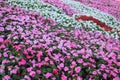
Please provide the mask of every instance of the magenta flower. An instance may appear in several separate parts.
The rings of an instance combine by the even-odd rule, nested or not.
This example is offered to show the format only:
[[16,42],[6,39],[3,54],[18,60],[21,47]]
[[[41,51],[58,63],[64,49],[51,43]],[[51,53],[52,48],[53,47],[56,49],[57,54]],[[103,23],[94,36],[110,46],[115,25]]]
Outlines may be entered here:
[[61,80],[67,80],[67,77],[64,75],[62,75],[61,78]]
[[25,65],[26,64],[26,60],[23,58],[19,61],[19,65]]

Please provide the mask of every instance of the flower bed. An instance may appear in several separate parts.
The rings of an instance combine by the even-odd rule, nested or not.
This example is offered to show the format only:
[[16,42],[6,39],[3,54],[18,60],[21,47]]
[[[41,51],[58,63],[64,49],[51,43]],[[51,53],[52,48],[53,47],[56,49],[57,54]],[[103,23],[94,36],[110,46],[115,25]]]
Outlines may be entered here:
[[120,21],[120,15],[119,17],[120,13],[119,14],[120,10],[120,7],[119,9],[120,5],[120,0],[76,0],[74,1],[78,1],[86,5],[91,7],[96,8],[104,12],[108,13],[112,15],[119,21]]
[[28,11],[24,9],[18,7],[12,6],[7,3],[3,1],[0,1],[0,23],[1,21],[0,28],[0,80],[48,80],[71,80],[78,79],[76,80],[91,79],[99,79],[111,79],[115,80],[120,79],[119,77],[120,71],[119,69],[120,65],[120,41],[113,38],[114,37],[107,36],[102,34],[97,31],[92,31],[84,27],[79,28],[69,27],[64,27],[58,23],[54,21],[49,18],[46,18],[42,16],[37,12],[32,11]]
[[[49,5],[50,6],[51,6],[49,10],[49,6],[47,9],[47,6],[48,4],[45,3],[38,0],[32,1],[28,0],[30,1],[23,1],[25,0],[21,1],[23,0],[11,1],[7,0],[8,2],[14,5],[16,5],[27,9],[28,10],[32,10],[36,11],[40,13],[45,17],[50,18],[53,20],[54,20],[60,24],[66,27],[81,27],[83,26],[88,28],[92,31],[95,31],[96,30],[106,35],[109,35],[115,38],[115,39],[119,39],[120,37],[118,36],[119,32],[119,29],[118,31],[114,31],[114,30],[110,32],[106,32],[95,23],[90,21],[85,21],[79,20],[81,21],[76,21],[74,15],[73,17],[69,17],[68,15],[57,12],[57,8],[56,7],[54,11],[54,7],[52,10],[52,5]],[[46,7],[42,7],[42,6],[46,6]]]
[[68,5],[59,0],[41,0],[43,1],[50,4],[62,9],[64,13],[65,12],[67,15],[71,16],[75,14],[78,14],[78,11],[71,9],[72,8]]
[[86,6],[80,3],[73,0],[62,0],[63,2],[71,6],[73,10],[74,9],[84,13],[85,14],[89,16],[91,16],[95,17],[95,18],[100,20],[102,22],[108,25],[109,26],[114,27],[120,29],[120,22],[119,22],[112,16],[108,14],[104,13],[99,10]]

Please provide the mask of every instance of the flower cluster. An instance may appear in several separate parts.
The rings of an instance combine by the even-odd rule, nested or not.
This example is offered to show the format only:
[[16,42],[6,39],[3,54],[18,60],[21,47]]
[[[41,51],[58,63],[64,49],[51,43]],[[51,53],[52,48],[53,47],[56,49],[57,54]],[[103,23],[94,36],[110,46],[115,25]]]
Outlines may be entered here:
[[119,22],[120,20],[120,15],[119,17],[120,13],[119,14],[120,10],[120,7],[119,9],[120,5],[120,1],[118,0],[76,0],[74,1],[78,1],[86,5],[91,7],[96,8],[104,12],[111,14],[117,18],[118,20]]
[[[120,22],[117,21],[116,18],[115,19],[112,15],[105,13],[101,12],[101,11],[94,8],[93,8],[86,6],[83,4],[79,2],[77,2],[73,0],[62,0],[63,2],[71,6],[73,10],[74,9],[84,13],[85,15],[92,16],[97,19],[109,26],[114,27],[120,29]],[[97,0],[98,2],[99,4],[100,2],[98,0]]]
[[29,10],[33,10],[38,12],[42,14],[44,17],[51,18],[53,20],[54,20],[60,24],[66,27],[81,27],[83,26],[88,28],[92,31],[95,31],[96,30],[106,35],[109,35],[115,38],[115,39],[119,39],[118,33],[119,35],[119,29],[118,31],[114,31],[114,30],[111,32],[103,32],[105,31],[98,26],[100,25],[97,25],[97,24],[90,21],[81,21],[83,20],[77,21],[73,18],[75,17],[69,17],[68,15],[64,14],[58,12],[57,8],[56,8],[49,4],[48,6],[48,4],[41,1],[35,0],[34,1],[28,0],[30,1],[18,0],[17,1],[5,0],[12,4],[18,6],[25,8]]
[[104,25],[106,24],[99,21],[99,20],[92,17],[93,16],[88,16],[85,15],[81,16],[75,19],[78,20],[82,20],[86,21],[90,20],[94,22],[102,28],[104,28],[105,31],[111,31],[112,29],[112,28],[106,25]]
[[[88,79],[92,80],[97,79],[97,80],[101,79],[105,79],[105,80],[109,79],[118,80],[120,79],[119,75],[120,73],[120,41],[110,36],[107,36],[102,34],[97,31],[91,31],[90,29],[83,27],[79,28],[69,27],[65,27],[54,21],[49,18],[46,18],[42,16],[37,12],[33,11],[29,11],[19,7],[10,5],[6,2],[1,0],[0,3],[0,23],[1,21],[0,28],[0,80],[77,80],[84,80],[84,79],[88,80]],[[31,4],[26,4],[29,5]]]
[[62,12],[65,12],[67,15],[72,16],[74,14],[78,14],[78,11],[74,10],[68,5],[64,3],[60,0],[41,0],[43,1],[50,4],[60,8],[64,11]]

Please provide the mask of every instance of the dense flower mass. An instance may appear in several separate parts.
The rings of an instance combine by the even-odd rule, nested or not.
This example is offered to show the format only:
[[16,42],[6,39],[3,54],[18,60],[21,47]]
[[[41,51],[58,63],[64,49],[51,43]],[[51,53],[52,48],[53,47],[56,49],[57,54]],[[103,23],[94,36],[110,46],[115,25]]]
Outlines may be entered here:
[[88,6],[99,9],[100,10],[113,15],[114,16],[120,21],[120,16],[118,15],[120,15],[119,11],[120,13],[120,7],[119,9],[120,5],[120,0],[110,0],[112,1],[108,0],[76,0],[74,1],[79,1]]
[[[46,4],[41,7],[41,13],[38,11],[33,9],[31,10],[26,10],[17,6],[11,5],[6,1],[1,0],[0,3],[0,80],[101,80],[99,79],[106,80],[119,80],[120,78],[120,40],[118,39],[113,38],[115,37],[109,35],[105,35],[97,30],[91,31],[90,26],[85,23],[83,23],[87,25],[86,26],[84,25],[79,28],[74,27],[69,25],[65,27],[64,24],[65,22],[61,23],[57,21],[52,18],[54,16],[53,14],[51,18],[47,17],[47,19],[43,14],[44,10],[42,10],[43,9],[45,9],[45,5],[51,8],[49,8],[48,9],[50,14],[50,9],[54,10],[51,13],[54,11],[61,11],[60,14],[62,14],[62,10],[61,9],[57,10],[55,7],[50,7],[50,5],[47,5],[47,3],[41,2],[39,3],[43,4]],[[96,19],[91,16],[88,16],[84,15],[75,20],[70,17],[69,18],[74,20],[74,21],[78,22],[80,22],[76,20],[82,19],[83,21],[86,20],[92,20],[92,23],[101,26],[103,23]],[[107,28],[108,30],[108,26],[104,23]],[[67,16],[69,14],[63,14]],[[106,29],[102,31],[106,32]],[[59,12],[57,13],[55,14],[59,14]],[[25,0],[20,0],[23,1]],[[32,1],[31,4],[32,6]]]
[[[95,17],[95,18],[101,20],[99,21],[103,22],[109,26],[119,28],[120,30],[120,22],[117,21],[114,17],[109,14],[101,12],[101,11],[94,8],[89,7],[84,5],[81,3],[77,2],[73,0],[61,0],[72,7],[72,9],[78,10],[80,12],[85,13],[83,14],[90,16],[88,15]],[[90,0],[88,0],[88,1],[89,1]],[[99,15],[99,16],[98,17],[98,15]]]
[[105,31],[111,31],[112,29],[112,28],[106,25],[104,24],[106,23],[103,23],[97,19],[96,19],[91,16],[88,16],[85,15],[81,16],[75,19],[78,20],[82,20],[86,21],[90,20],[94,22],[102,28],[104,28]]

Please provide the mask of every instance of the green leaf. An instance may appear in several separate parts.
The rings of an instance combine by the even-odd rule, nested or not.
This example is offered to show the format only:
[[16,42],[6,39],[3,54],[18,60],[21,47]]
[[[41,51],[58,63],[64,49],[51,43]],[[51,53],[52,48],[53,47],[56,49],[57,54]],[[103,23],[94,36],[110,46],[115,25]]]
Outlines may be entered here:
[[1,73],[2,76],[5,76],[5,73]]

